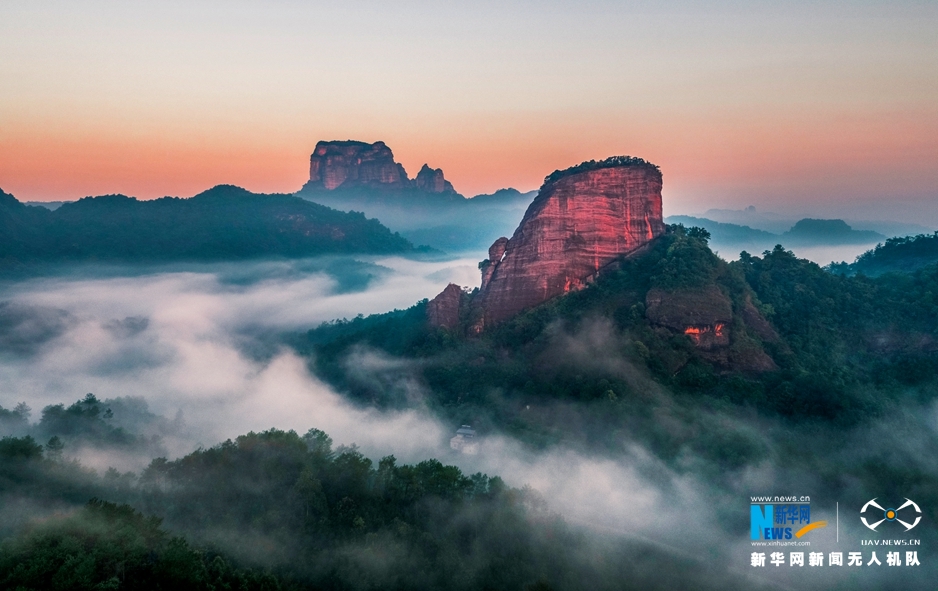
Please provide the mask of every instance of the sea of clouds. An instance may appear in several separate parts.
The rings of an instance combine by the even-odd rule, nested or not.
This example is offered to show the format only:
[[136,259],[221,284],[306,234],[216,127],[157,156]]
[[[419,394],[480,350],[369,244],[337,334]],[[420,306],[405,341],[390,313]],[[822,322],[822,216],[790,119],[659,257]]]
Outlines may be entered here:
[[[274,427],[303,433],[312,427],[324,430],[340,445],[355,445],[372,460],[392,453],[403,463],[438,457],[467,471],[501,475],[511,487],[532,486],[570,523],[600,534],[640,540],[700,562],[702,568],[727,569],[783,589],[843,584],[844,578],[828,573],[752,573],[748,570],[748,494],[809,494],[824,487],[809,468],[782,467],[770,433],[779,425],[747,423],[746,429],[764,429],[764,444],[772,451],[767,462],[725,476],[728,481],[714,487],[707,467],[675,470],[639,444],[626,445],[618,458],[560,446],[535,451],[509,436],[488,433],[477,456],[454,455],[447,444],[457,426],[442,422],[419,402],[427,394],[419,383],[405,384],[413,393],[407,410],[383,411],[354,405],[311,372],[309,362],[275,337],[286,332],[303,331],[330,320],[405,308],[438,293],[450,282],[469,287],[478,284],[477,260],[416,261],[399,258],[374,258],[348,263],[358,282],[341,277],[342,261],[310,266],[301,262],[255,262],[127,272],[90,268],[0,285],[0,405],[8,409],[23,401],[33,408],[33,422],[45,405],[74,402],[91,391],[100,399],[141,397],[154,414],[176,418],[177,430],[163,434],[162,445],[170,459],[245,433]],[[897,445],[898,462],[919,456],[922,470],[938,474],[938,468],[924,451],[935,442],[937,415],[933,406],[924,413],[892,418],[835,440],[821,433],[804,442],[853,462],[870,437]],[[601,321],[573,333],[555,335],[560,358],[608,368],[617,362],[604,354],[614,336]],[[150,461],[145,457],[83,449],[70,452],[99,472],[110,466],[138,471]],[[407,362],[367,351],[359,361],[364,371]],[[841,524],[843,535],[862,533],[856,519]],[[739,518],[727,524],[725,507],[739,505]],[[863,572],[868,581],[879,580],[868,569]]]

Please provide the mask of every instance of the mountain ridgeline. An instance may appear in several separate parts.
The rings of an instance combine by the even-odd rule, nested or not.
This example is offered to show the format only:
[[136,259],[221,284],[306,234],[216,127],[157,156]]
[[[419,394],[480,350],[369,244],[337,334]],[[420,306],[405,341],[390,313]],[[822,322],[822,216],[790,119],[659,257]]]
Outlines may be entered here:
[[[170,459],[164,442],[187,432],[181,411],[173,421],[155,414],[142,398],[85,396],[69,404],[48,404],[34,424],[26,402],[0,412],[0,589],[519,589],[771,589],[748,571],[749,495],[762,489],[802,491],[830,509],[834,496],[856,506],[872,497],[916,499],[926,525],[938,519],[938,472],[932,459],[938,440],[933,421],[938,390],[938,234],[886,241],[850,266],[822,268],[779,246],[728,262],[713,252],[709,230],[662,220],[660,169],[638,158],[614,157],[549,174],[515,230],[492,238],[477,290],[450,284],[436,297],[403,310],[325,323],[307,332],[278,336],[306,358],[314,373],[359,406],[409,410],[393,418],[428,410],[441,425],[471,424],[478,435],[480,455],[464,457],[440,440],[441,457],[498,471],[514,482],[429,459],[402,464],[391,454],[369,459],[356,446],[335,446],[323,430],[253,432]],[[409,252],[410,243],[361,214],[345,214],[289,196],[258,196],[228,186],[191,198],[141,202],[121,196],[81,200],[53,211],[25,206],[4,193],[0,218],[5,261],[78,260],[210,260],[334,252]],[[433,168],[410,180],[385,146],[343,141],[318,153],[305,194],[343,198],[357,191],[399,213],[421,201],[457,199]],[[27,332],[61,333],[68,313],[49,308],[37,318],[3,302],[0,321],[8,327],[7,353],[29,355]],[[111,468],[100,475],[73,458],[83,451],[90,458],[134,455],[149,460],[138,474]],[[824,589],[889,588],[893,570],[868,569],[862,580],[820,581]],[[909,569],[902,588],[930,588],[928,569]],[[147,318],[130,317],[106,329],[131,334],[147,329]],[[540,473],[547,499],[523,483]],[[927,543],[917,549],[925,566],[938,557]],[[354,410],[353,421],[382,414]],[[700,531],[706,531],[707,552],[699,552]],[[541,471],[516,469],[533,461]],[[574,506],[592,509],[580,520]],[[478,200],[500,202],[504,194]]]
[[533,193],[523,193],[513,189],[503,189],[489,195],[481,195],[468,199],[457,192],[441,171],[425,164],[412,180],[402,165],[395,161],[392,151],[384,142],[369,143],[351,140],[318,142],[310,158],[310,179],[297,194],[302,198],[344,211],[360,211],[381,221],[413,242],[452,252],[482,249],[500,235],[511,232],[533,197]]
[[805,218],[792,223],[787,230],[777,233],[740,224],[715,221],[709,218],[679,215],[666,218],[667,223],[704,228],[711,234],[711,245],[723,255],[736,257],[741,250],[760,252],[771,249],[777,244],[795,248],[831,246],[860,245],[872,245],[885,240],[886,236],[876,231],[855,229],[841,219],[817,219]]
[[378,222],[359,213],[345,213],[289,195],[281,194],[257,194],[229,185],[220,185],[188,199],[166,197],[149,201],[118,195],[91,197],[65,204],[54,210],[24,205],[8,194],[0,192],[0,264],[10,267],[28,263],[101,262],[121,263],[236,260],[265,257],[300,257],[327,254],[378,253],[405,253],[414,251],[413,245]]
[[[502,237],[491,246],[489,259],[481,263],[482,289],[466,291],[453,284],[433,300],[387,314],[328,323],[309,332],[298,348],[314,355],[316,368],[336,385],[360,400],[393,405],[401,402],[396,395],[357,376],[347,358],[367,346],[392,355],[420,359],[409,379],[425,384],[439,410],[454,420],[541,432],[564,429],[549,419],[516,411],[533,401],[621,401],[620,408],[646,405],[649,391],[665,390],[754,407],[775,416],[853,424],[877,415],[903,396],[934,398],[938,382],[938,265],[887,279],[835,275],[779,246],[759,257],[743,252],[738,261],[726,262],[709,249],[710,233],[703,229],[661,225],[660,172],[648,163],[611,159],[549,176],[511,240]],[[879,258],[909,244],[892,242],[867,258]],[[597,419],[601,423],[623,416],[613,412]],[[613,424],[604,424],[596,433],[617,431]],[[493,408],[490,402],[496,390],[502,403]],[[577,354],[561,352],[574,343]],[[913,244],[927,251],[923,238]]]

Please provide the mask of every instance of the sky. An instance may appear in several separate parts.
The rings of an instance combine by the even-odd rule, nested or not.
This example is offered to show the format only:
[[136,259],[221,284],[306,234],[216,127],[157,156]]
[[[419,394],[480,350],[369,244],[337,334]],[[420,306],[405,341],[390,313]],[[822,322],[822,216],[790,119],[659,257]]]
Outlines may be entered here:
[[385,140],[412,176],[424,162],[442,168],[459,192],[469,196],[509,186],[532,191],[552,170],[616,154],[640,156],[662,166],[666,215],[754,205],[763,210],[821,216],[884,219],[938,225],[938,2],[568,2],[504,0],[497,2],[174,2],[149,3],[0,0],[0,186],[22,200],[61,200],[116,192],[149,199],[166,195],[188,196],[223,182],[262,192],[293,192],[308,178],[308,157],[318,139]]

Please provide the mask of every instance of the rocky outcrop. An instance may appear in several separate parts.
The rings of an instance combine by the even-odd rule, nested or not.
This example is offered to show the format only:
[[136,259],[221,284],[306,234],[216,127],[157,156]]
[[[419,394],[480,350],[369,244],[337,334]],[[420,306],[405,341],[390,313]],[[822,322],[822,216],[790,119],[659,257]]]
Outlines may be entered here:
[[493,244],[488,262],[483,262],[483,285],[472,303],[484,311],[474,332],[508,318],[521,311],[559,295],[584,287],[602,268],[620,257],[637,251],[664,231],[661,200],[662,177],[658,167],[638,158],[615,157],[599,162],[591,161],[548,176],[511,239],[501,238]]
[[490,281],[495,269],[502,260],[509,244],[509,239],[504,237],[500,237],[489,247],[489,258],[480,264],[480,268],[482,272],[481,289],[485,289]]
[[712,285],[704,288],[665,291],[660,289],[650,289],[646,296],[646,317],[653,323],[687,335],[697,347],[704,349],[730,345],[729,328],[733,319],[732,303],[728,297],[722,293],[718,287]]
[[414,180],[416,188],[431,193],[456,193],[451,183],[445,180],[442,169],[431,169],[428,164],[424,164]]
[[395,161],[391,149],[381,141],[372,144],[350,140],[346,141],[319,141],[310,159],[310,178],[307,187],[331,190],[342,187],[376,186],[394,188],[403,188],[411,185],[403,166]]
[[[449,285],[427,308],[428,321],[434,326],[458,330],[472,337],[517,313],[568,292],[583,288],[601,273],[623,268],[624,258],[639,254],[653,240],[665,232],[661,203],[662,177],[657,167],[637,158],[616,157],[600,162],[591,162],[549,175],[511,238],[501,237],[490,246],[487,259],[478,264],[482,274],[480,289],[471,298],[457,286]],[[729,288],[715,282],[691,287],[672,289],[652,288],[645,293],[644,312],[653,331],[667,340],[683,334],[695,345],[692,353],[687,346],[676,347],[666,364],[676,374],[695,356],[722,371],[762,372],[778,369],[774,361],[765,351],[761,344],[780,340],[776,332],[754,304],[750,292],[728,296]]]
[[453,329],[459,325],[462,300],[464,294],[460,286],[451,283],[439,294],[427,304],[427,318],[431,326]]
[[446,180],[442,169],[432,169],[425,163],[414,179],[409,179],[403,166],[395,161],[391,149],[382,141],[371,144],[364,142],[347,140],[345,141],[322,141],[318,142],[310,158],[310,177],[303,190],[323,189],[327,190],[356,188],[413,189],[426,193],[449,194],[458,195],[450,182]]
[[763,342],[779,339],[777,333],[753,305],[749,296],[745,299],[738,316],[734,317],[733,305],[729,297],[715,284],[703,287],[672,290],[650,289],[646,295],[646,316],[653,325],[674,334],[683,334],[690,338],[702,358],[723,370],[740,371],[756,373],[778,369],[776,363],[763,349],[759,340],[755,340],[747,331],[755,335]]

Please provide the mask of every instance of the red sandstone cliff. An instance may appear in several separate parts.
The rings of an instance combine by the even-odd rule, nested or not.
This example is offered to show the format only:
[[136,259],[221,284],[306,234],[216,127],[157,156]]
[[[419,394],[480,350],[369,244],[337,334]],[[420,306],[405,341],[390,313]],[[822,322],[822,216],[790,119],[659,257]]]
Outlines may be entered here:
[[371,144],[358,141],[348,140],[346,141],[319,141],[310,158],[310,179],[303,189],[327,189],[364,187],[398,189],[409,188],[431,193],[456,193],[451,183],[445,180],[442,169],[432,169],[425,163],[415,179],[409,179],[403,166],[395,161],[391,149],[381,141]]
[[382,141],[371,144],[350,140],[348,141],[319,141],[310,159],[310,186],[317,186],[330,190],[343,186],[378,186],[405,187],[409,182],[403,166],[395,162],[392,152]]
[[459,285],[450,283],[443,291],[427,304],[427,316],[428,320],[432,326],[453,329],[458,326],[460,318],[460,310],[464,293]]
[[614,157],[598,163],[590,162],[549,176],[525,214],[521,223],[510,240],[500,239],[490,248],[490,258],[483,266],[483,284],[472,304],[483,309],[481,324],[475,327],[476,331],[561,294],[581,288],[603,267],[621,256],[634,252],[664,232],[661,198],[662,177],[658,167],[636,158]]
[[[602,271],[616,268],[615,261],[643,250],[644,245],[665,232],[661,206],[662,177],[657,167],[637,158],[615,157],[598,163],[593,161],[549,175],[511,239],[501,237],[490,246],[487,260],[481,263],[482,279],[480,290],[470,300],[457,285],[450,285],[427,305],[427,318],[432,326],[469,332],[470,336],[552,298],[586,286]],[[779,340],[778,336],[747,295],[735,314],[733,301],[716,283],[692,288],[648,290],[645,299],[645,314],[656,332],[686,335],[694,344],[700,357],[718,368],[750,372],[777,370],[775,363],[760,344]],[[674,373],[687,363],[689,356],[682,354],[672,356]]]

